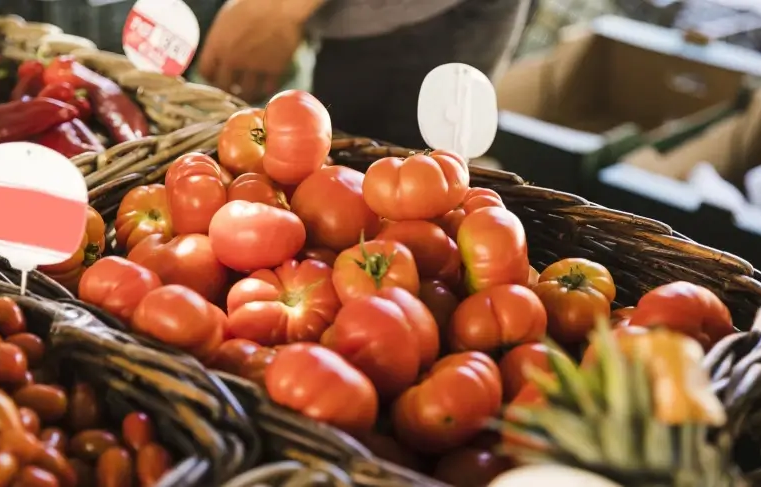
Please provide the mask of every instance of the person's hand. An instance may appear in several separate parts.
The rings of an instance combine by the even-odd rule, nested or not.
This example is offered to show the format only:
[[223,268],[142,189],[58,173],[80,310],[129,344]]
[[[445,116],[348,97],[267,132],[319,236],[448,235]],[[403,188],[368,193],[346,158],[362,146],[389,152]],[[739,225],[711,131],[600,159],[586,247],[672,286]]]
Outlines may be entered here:
[[210,30],[200,57],[199,72],[211,84],[249,102],[259,101],[276,90],[290,66],[295,52],[302,40],[303,21],[310,14],[298,10],[299,4],[294,6],[292,0],[228,0],[218,13]]

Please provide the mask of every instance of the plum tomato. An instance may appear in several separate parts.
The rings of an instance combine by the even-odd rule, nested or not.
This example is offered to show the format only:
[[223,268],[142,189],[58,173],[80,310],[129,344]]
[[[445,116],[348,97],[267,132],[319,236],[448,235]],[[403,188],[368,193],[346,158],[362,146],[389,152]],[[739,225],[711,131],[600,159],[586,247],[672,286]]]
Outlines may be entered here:
[[451,238],[456,239],[459,228],[464,218],[475,210],[485,207],[493,207],[506,208],[499,194],[490,189],[477,187],[468,189],[462,202],[458,207],[439,218],[434,219],[433,222],[440,226]]
[[207,234],[210,222],[215,213],[227,202],[227,193],[218,164],[210,157],[204,154],[196,153],[188,153],[176,159],[168,168],[165,179],[166,190],[172,221],[174,235],[194,233]]
[[264,146],[256,141],[258,132],[263,128],[263,122],[264,110],[259,108],[245,108],[232,115],[225,123],[219,137],[218,150],[220,165],[236,177],[246,173],[264,173],[263,160],[265,150]]
[[150,184],[136,187],[128,192],[120,203],[115,222],[117,247],[125,252],[129,251],[146,236],[154,234],[160,234],[170,238],[173,232],[166,187],[161,184]]
[[285,195],[278,185],[267,176],[263,174],[251,173],[246,173],[239,176],[232,182],[228,188],[227,194],[228,201],[241,200],[246,201],[263,203],[277,208],[290,209]]
[[461,258],[456,244],[440,227],[430,222],[422,220],[409,220],[407,221],[393,222],[386,225],[376,238],[380,240],[390,240],[398,242],[406,246],[412,253],[421,279],[425,278],[440,279],[450,283],[456,283],[459,279],[461,263]]

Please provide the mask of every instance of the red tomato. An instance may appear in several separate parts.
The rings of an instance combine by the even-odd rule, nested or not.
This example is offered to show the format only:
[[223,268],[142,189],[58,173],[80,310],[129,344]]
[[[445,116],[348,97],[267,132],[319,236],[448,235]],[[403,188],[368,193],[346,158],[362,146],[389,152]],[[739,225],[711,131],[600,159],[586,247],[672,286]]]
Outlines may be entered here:
[[99,260],[84,272],[79,285],[78,296],[83,301],[100,307],[126,323],[130,321],[135,309],[146,294],[160,287],[162,284],[157,274],[139,265],[117,256],[108,256]]
[[225,187],[226,188],[230,188],[229,187],[233,181],[234,177],[232,175],[228,170],[221,166],[219,166],[220,169],[221,179]]
[[421,368],[430,367],[438,356],[439,348],[438,330],[434,318],[422,302],[401,288],[386,288],[379,291],[378,296],[367,296],[350,301],[339,311],[333,323],[322,336],[321,344],[337,352],[370,378],[382,398],[393,398],[414,383]]
[[167,285],[158,288],[146,294],[134,312],[132,319],[132,329],[136,332],[152,337],[164,343],[184,349],[198,347],[215,335],[219,328],[225,324],[220,322],[220,317],[214,307],[199,294],[189,288],[179,285]]
[[294,257],[303,246],[306,239],[306,232],[303,224],[296,215],[286,210],[269,206],[262,203],[252,203],[245,201],[231,201],[223,206],[214,216],[209,227],[209,235],[214,253],[223,264],[237,271],[244,272],[275,267]]
[[219,370],[239,376],[264,387],[264,380],[265,370],[273,360],[277,352],[274,348],[263,347],[251,341],[242,339],[231,339],[221,344],[207,363],[208,368]]
[[547,328],[547,314],[539,298],[528,288],[517,285],[506,284],[489,288],[467,297],[459,306],[452,317],[448,332],[449,345],[453,351],[475,350],[485,352],[493,352],[503,347],[540,340],[545,335]]
[[267,391],[272,400],[276,403],[289,408],[315,420],[325,422],[352,433],[360,433],[370,431],[377,419],[378,407],[377,393],[369,379],[334,352],[316,344],[298,343],[282,347],[265,371],[265,382]]
[[219,136],[218,149],[218,154],[221,166],[228,170],[232,175],[237,176],[246,173],[263,173],[264,171],[262,159],[265,151],[264,145],[257,142],[257,131],[262,130],[264,110],[257,108],[246,108],[235,113],[226,122]]
[[332,139],[332,129],[329,113],[315,97],[305,91],[297,90],[288,90],[275,95],[266,106],[263,123],[264,128],[259,133],[259,142],[266,142],[266,150],[263,159],[263,166],[266,174],[281,184],[292,185],[300,183],[311,174],[321,168],[329,152]]
[[440,331],[440,346],[443,351],[449,351],[447,342],[446,331],[448,329],[450,321],[459,304],[458,299],[443,282],[436,280],[422,280],[420,288],[419,298],[431,312],[435,320]]
[[650,291],[641,298],[630,318],[629,326],[657,327],[661,326],[687,335],[697,340],[706,350],[727,335],[734,333],[731,314],[726,306],[714,293],[707,288],[683,281],[677,281],[658,287]]
[[477,209],[487,207],[492,207],[505,208],[504,204],[501,199],[498,193],[490,189],[477,187],[468,189],[460,206],[441,217],[434,220],[435,223],[442,227],[451,238],[456,239],[459,228],[464,218]]
[[208,232],[210,222],[215,213],[227,202],[227,193],[218,164],[209,156],[198,153],[188,153],[175,160],[169,167],[166,174],[165,182],[170,211],[172,216],[174,235],[197,233],[205,234]]
[[529,273],[527,285],[530,288],[532,288],[538,284],[539,280],[539,275],[540,275],[536,269],[532,266],[530,266],[529,269]]
[[373,432],[369,432],[356,437],[372,454],[379,458],[418,472],[423,471],[423,465],[421,460],[412,450],[401,445],[393,437]]
[[462,203],[469,186],[469,173],[466,161],[460,156],[451,152],[437,150],[432,152],[417,153],[406,158],[387,157],[374,162],[367,170],[363,185],[364,198],[368,205],[376,214],[394,221],[430,219],[442,216]]
[[597,319],[610,317],[610,303],[615,299],[616,291],[612,276],[604,266],[582,258],[569,258],[554,263],[545,269],[540,275],[538,284],[532,288],[545,306],[548,317],[548,332],[553,339],[565,344],[577,344],[583,342],[594,327]]
[[459,251],[456,244],[439,226],[424,220],[407,220],[409,221],[394,222],[386,225],[376,238],[380,240],[390,240],[398,242],[404,245],[412,252],[419,274],[421,278],[436,278],[455,283],[459,277],[461,262]]
[[612,311],[610,317],[610,324],[612,328],[616,328],[629,326],[630,319],[636,308],[632,306],[617,309]]
[[289,260],[274,270],[265,269],[257,271],[234,285],[228,294],[227,307],[229,316],[228,333],[233,337],[251,340],[266,346],[277,345],[301,341],[318,341],[324,331],[333,321],[340,306],[340,302],[331,281],[332,270],[327,264],[314,260],[306,260],[300,263],[295,260]]
[[485,421],[498,413],[501,406],[502,390],[498,367],[488,356],[479,352],[466,352],[447,356],[436,363],[426,378],[419,384],[405,391],[393,405],[392,420],[396,437],[406,444],[421,452],[438,453],[463,445],[475,437],[483,427]]
[[116,240],[118,247],[128,252],[147,235],[158,234],[171,237],[172,233],[172,226],[166,189],[164,185],[158,184],[152,184],[137,187],[128,192],[121,202],[119,206],[115,222]]
[[512,467],[513,463],[507,458],[496,453],[489,449],[466,446],[452,451],[440,458],[436,465],[433,475],[435,479],[456,487],[487,487],[492,480]]
[[324,263],[333,268],[337,255],[334,251],[326,248],[308,248],[301,250],[297,256],[297,260],[302,260],[313,259]]
[[458,232],[457,241],[465,268],[465,283],[470,293],[502,284],[515,284],[526,285],[529,274],[528,252],[525,232],[520,220],[511,212],[503,208],[495,207],[487,207],[476,210],[464,218]]
[[[509,350],[502,358],[499,363],[503,387],[503,398],[504,402],[508,402],[512,401],[526,384],[531,383],[525,376],[525,369],[528,364],[538,369],[548,373],[552,373],[548,357],[551,354],[562,355],[555,349],[549,347],[542,343],[537,342],[520,344]],[[566,356],[561,357],[570,360]]]
[[375,295],[382,287],[402,287],[417,297],[420,284],[417,270],[412,253],[402,244],[392,241],[373,240],[368,242],[363,242],[340,253],[334,264],[333,283],[340,299],[345,304],[350,300],[365,296]]
[[380,219],[365,203],[362,194],[363,174],[351,168],[340,166],[333,166],[318,170],[312,174],[298,186],[291,200],[291,208],[305,224],[311,245],[325,247],[340,252],[358,243],[363,230],[365,238],[373,239],[380,229]]
[[228,271],[217,259],[213,253],[209,236],[200,234],[187,234],[176,237],[167,243],[162,235],[151,235],[135,246],[128,256],[128,260],[135,262],[157,273],[164,284],[179,284],[190,288],[202,295],[206,299],[213,302],[219,297],[227,283]]
[[277,208],[288,209],[288,203],[282,190],[267,175],[252,173],[245,173],[236,178],[230,185],[227,192],[227,197],[228,201],[241,200],[254,203],[257,202],[266,204]]

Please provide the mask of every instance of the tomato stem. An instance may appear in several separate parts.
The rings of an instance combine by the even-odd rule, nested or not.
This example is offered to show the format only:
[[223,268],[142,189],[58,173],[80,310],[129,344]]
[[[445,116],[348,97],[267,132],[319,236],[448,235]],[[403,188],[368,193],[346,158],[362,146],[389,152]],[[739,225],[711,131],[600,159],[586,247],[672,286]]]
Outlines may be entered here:
[[259,145],[264,146],[266,139],[266,131],[262,128],[255,128],[250,130],[250,134],[253,141]]
[[157,221],[162,219],[162,213],[159,211],[155,209],[150,209],[147,213],[148,218],[152,220]]
[[373,280],[377,289],[382,288],[382,280],[390,268],[395,252],[388,256],[378,252],[371,254],[367,252],[365,245],[364,230],[361,230],[359,246],[363,261],[355,259],[355,263]]
[[94,243],[88,243],[84,250],[84,255],[83,264],[85,267],[89,267],[93,265],[100,257],[100,250],[98,245]]
[[572,266],[568,274],[559,277],[558,280],[563,286],[571,290],[574,290],[579,288],[586,283],[586,278],[585,274],[581,270],[579,266]]
[[432,150],[433,149],[428,148],[423,151],[423,155],[428,156],[431,154]]

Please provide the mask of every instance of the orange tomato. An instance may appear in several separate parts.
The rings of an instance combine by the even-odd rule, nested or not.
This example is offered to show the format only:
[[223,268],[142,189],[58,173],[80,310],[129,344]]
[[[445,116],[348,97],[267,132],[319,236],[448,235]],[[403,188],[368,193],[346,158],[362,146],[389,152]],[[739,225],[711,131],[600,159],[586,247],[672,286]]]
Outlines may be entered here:
[[169,238],[172,234],[172,225],[165,186],[161,184],[152,184],[137,187],[128,192],[120,203],[115,223],[117,245],[122,250],[128,252],[147,235],[160,234]]
[[262,159],[265,151],[264,145],[257,143],[255,133],[263,128],[263,122],[264,110],[257,108],[246,108],[235,113],[226,122],[219,136],[218,151],[220,165],[229,171],[234,177],[247,173],[263,173],[264,171]]
[[476,187],[468,189],[462,202],[458,207],[441,217],[432,220],[443,229],[451,238],[456,239],[458,230],[464,218],[475,210],[485,207],[493,207],[506,208],[499,194],[491,189]]
[[227,201],[239,200],[248,201],[254,203],[259,202],[275,207],[285,209],[290,209],[285,194],[279,186],[266,175],[254,173],[245,173],[237,177],[229,186],[227,192]]

